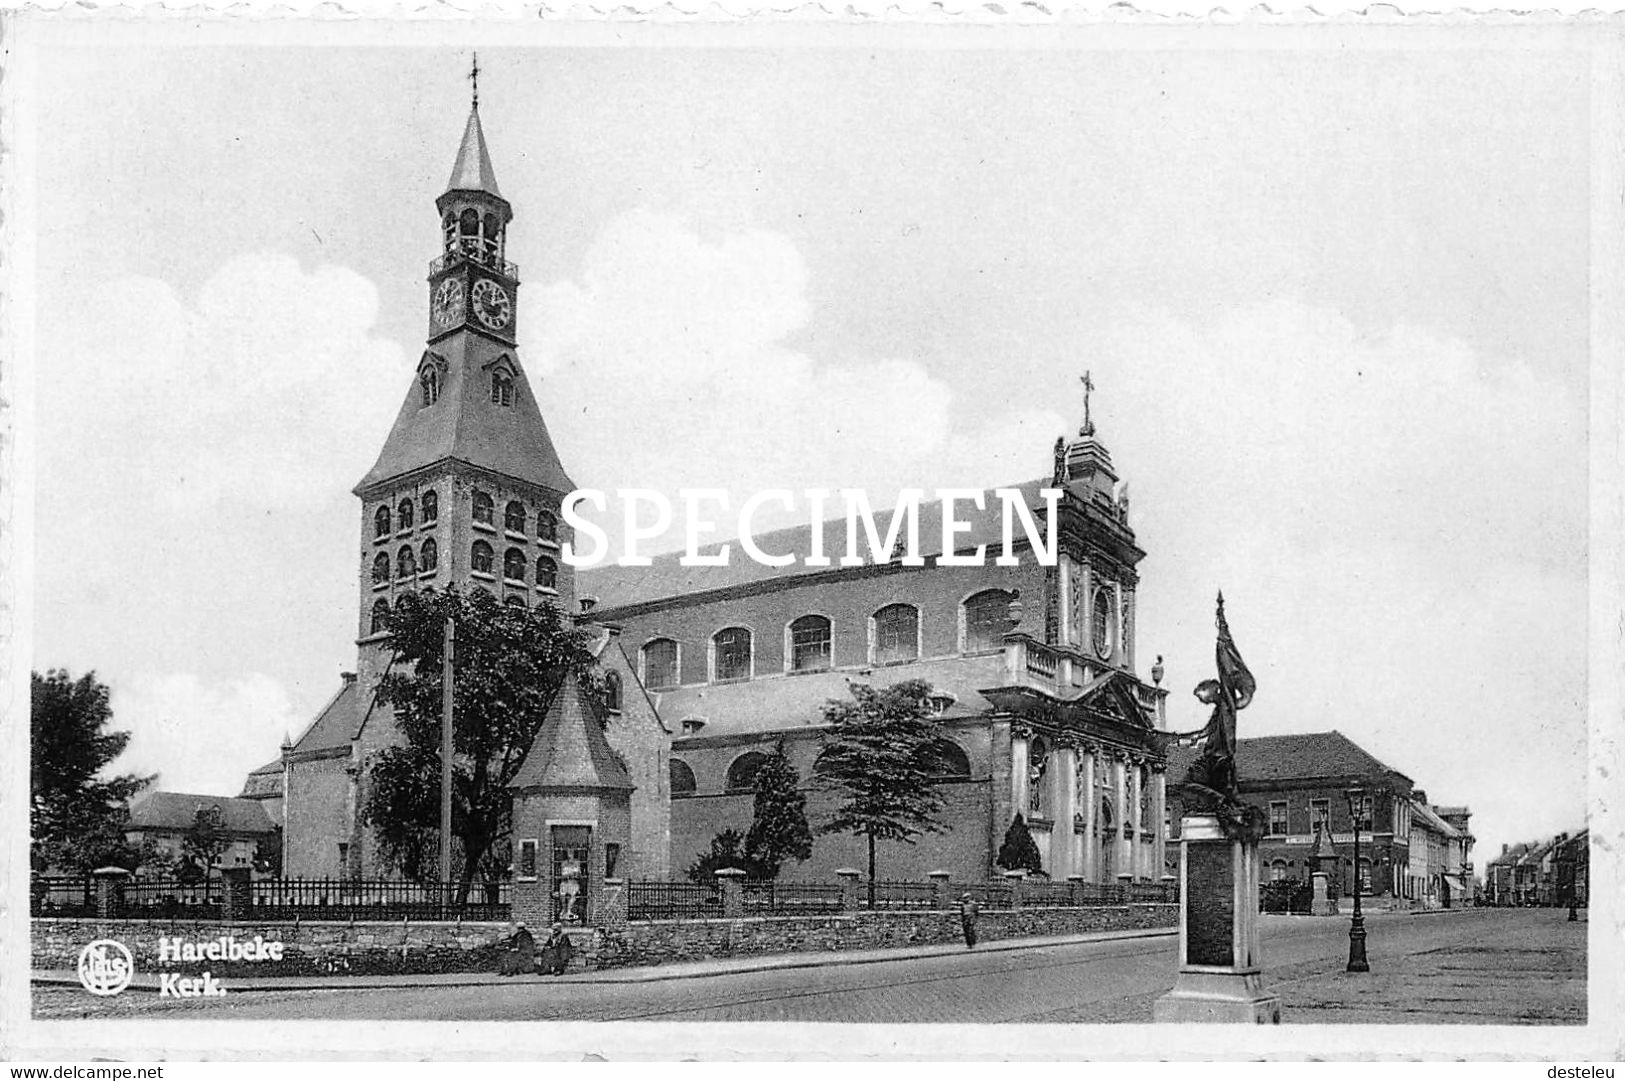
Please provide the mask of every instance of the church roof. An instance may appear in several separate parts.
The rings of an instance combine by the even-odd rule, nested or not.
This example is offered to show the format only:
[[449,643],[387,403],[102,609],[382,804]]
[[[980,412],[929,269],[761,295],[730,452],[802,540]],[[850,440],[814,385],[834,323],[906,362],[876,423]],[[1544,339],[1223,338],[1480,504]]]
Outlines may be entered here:
[[218,806],[221,810],[225,829],[233,832],[268,833],[275,827],[260,801],[251,799],[161,791],[154,791],[146,794],[132,803],[126,829],[136,830],[153,829],[188,830],[194,825],[198,807]]
[[[577,593],[598,597],[597,615],[612,609],[675,597],[829,572],[839,568],[838,561],[846,549],[846,521],[844,515],[823,522],[823,552],[837,563],[833,567],[806,566],[802,558],[811,551],[812,525],[806,524],[754,535],[755,542],[763,552],[773,555],[792,553],[798,558],[788,566],[772,567],[757,563],[740,550],[736,539],[700,547],[701,555],[717,552],[723,543],[733,545],[727,566],[681,566],[682,550],[655,555],[651,566],[627,567],[611,564],[577,571]],[[986,543],[990,547],[989,560],[1002,544],[1002,503],[988,491],[981,512],[964,500],[956,501],[955,518],[971,527],[955,537],[960,553]],[[919,516],[919,551],[926,558],[941,554],[942,504],[921,502]],[[1014,486],[1031,509],[1045,506],[1039,491],[1050,486],[1049,480],[1033,480]],[[876,527],[884,534],[890,523],[890,510],[875,512]],[[867,564],[873,561],[860,525],[859,548]],[[1013,535],[1019,545],[1025,535],[1018,520]]]
[[440,396],[434,404],[425,406],[417,378],[413,382],[375,464],[353,491],[360,495],[376,484],[441,462],[458,461],[565,494],[576,488],[562,465],[524,371],[511,352],[502,353],[513,370],[514,400],[510,407],[491,403],[489,367],[469,355],[467,334],[447,340],[425,354],[419,365],[432,364],[442,369]]
[[470,112],[446,191],[478,191],[501,197],[480,122],[477,104]]
[[311,724],[293,745],[292,754],[300,754],[349,746],[355,734],[360,693],[355,679],[347,676],[341,688],[322,710]]
[[631,790],[635,788],[624,764],[609,746],[598,719],[596,706],[575,674],[570,672],[550,707],[537,736],[509,787],[514,788],[574,788]]

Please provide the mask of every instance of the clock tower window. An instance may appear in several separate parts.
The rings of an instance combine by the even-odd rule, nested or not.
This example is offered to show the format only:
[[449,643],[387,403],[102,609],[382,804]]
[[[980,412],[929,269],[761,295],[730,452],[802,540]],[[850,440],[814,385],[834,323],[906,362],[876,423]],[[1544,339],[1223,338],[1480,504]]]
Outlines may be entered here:
[[514,391],[512,378],[506,374],[501,372],[492,373],[491,396],[491,403],[506,407],[512,407]]

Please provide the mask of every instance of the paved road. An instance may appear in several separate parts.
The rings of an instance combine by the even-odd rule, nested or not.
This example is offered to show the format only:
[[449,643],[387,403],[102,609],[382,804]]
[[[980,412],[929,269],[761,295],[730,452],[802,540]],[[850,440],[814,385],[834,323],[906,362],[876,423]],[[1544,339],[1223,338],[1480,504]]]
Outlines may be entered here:
[[[573,1020],[1090,1023],[1150,1021],[1152,1001],[1174,984],[1176,939],[1151,938],[1064,945],[999,953],[977,952],[854,965],[731,974],[633,984],[541,983],[468,987],[256,992],[203,1001],[160,1000],[151,994],[96,1001],[76,990],[36,989],[36,1016],[143,1015],[152,1017],[495,1020]],[[1371,975],[1346,975],[1347,920],[1264,917],[1265,983],[1282,997],[1287,1022],[1584,1023],[1585,923],[1564,923],[1562,910],[1485,910],[1420,916],[1377,914],[1369,922]]]

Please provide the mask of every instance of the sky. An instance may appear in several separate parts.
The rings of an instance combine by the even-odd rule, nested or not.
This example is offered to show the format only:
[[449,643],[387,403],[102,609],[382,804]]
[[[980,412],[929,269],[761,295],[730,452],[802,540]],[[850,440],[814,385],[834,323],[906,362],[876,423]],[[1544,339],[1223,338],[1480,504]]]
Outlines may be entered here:
[[[866,487],[878,506],[900,487],[992,486],[1048,476],[1052,441],[1082,420],[1078,375],[1092,371],[1096,425],[1131,493],[1132,523],[1142,547],[1138,650],[1142,668],[1164,656],[1173,728],[1198,727],[1203,707],[1182,691],[1212,673],[1213,593],[1222,587],[1235,639],[1260,683],[1241,735],[1340,730],[1444,803],[1472,806],[1480,867],[1502,844],[1580,828],[1585,816],[1589,126],[1585,65],[1558,50],[911,48],[481,48],[481,112],[498,179],[515,212],[507,253],[521,267],[520,354],[567,469],[582,487],[728,488]],[[132,741],[120,767],[159,773],[164,789],[228,794],[308,723],[353,665],[360,508],[349,490],[371,464],[412,379],[426,324],[426,270],[439,245],[435,211],[468,110],[468,49],[372,47],[220,48],[172,27],[165,45],[85,37],[40,63],[30,117],[37,126],[35,667],[98,672]]]

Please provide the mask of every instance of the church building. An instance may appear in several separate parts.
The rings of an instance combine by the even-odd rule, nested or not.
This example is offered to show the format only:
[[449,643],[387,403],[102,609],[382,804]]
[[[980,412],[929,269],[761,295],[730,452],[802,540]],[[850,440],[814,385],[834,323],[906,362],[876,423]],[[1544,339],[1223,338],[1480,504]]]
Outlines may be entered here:
[[[376,687],[392,656],[383,618],[405,593],[430,588],[486,589],[510,605],[554,604],[592,632],[599,661],[619,690],[614,715],[594,724],[594,699],[573,685],[559,698],[515,782],[514,880],[555,885],[564,866],[583,877],[678,878],[723,828],[748,829],[755,772],[770,751],[782,747],[799,774],[815,830],[838,800],[812,777],[826,702],[850,698],[850,684],[926,680],[942,734],[931,755],[945,802],[944,831],[880,848],[882,878],[922,880],[927,871],[948,870],[959,881],[987,878],[1013,819],[1023,817],[1052,878],[1078,875],[1092,882],[1161,881],[1165,870],[1165,690],[1138,677],[1134,614],[1142,558],[1112,459],[1089,414],[1088,380],[1079,434],[1055,443],[1047,476],[1017,487],[1059,552],[1057,565],[1045,566],[1025,539],[1017,543],[1015,564],[942,565],[940,504],[920,507],[921,567],[871,559],[861,565],[681,567],[675,552],[646,567],[609,566],[576,574],[562,559],[561,501],[575,486],[559,459],[517,351],[519,274],[505,246],[512,208],[498,188],[475,101],[447,188],[435,202],[444,244],[428,270],[427,340],[377,462],[353,490],[360,502],[356,665],[309,727],[250,777],[243,793],[282,817],[287,876],[391,877],[360,817],[374,756],[400,737]],[[864,842],[855,836],[819,835],[811,859],[784,867],[783,878],[830,882],[835,868],[863,866]],[[990,499],[987,512],[960,511],[959,554],[1002,543],[1000,505]],[[808,553],[808,525],[758,538],[764,551]],[[1052,519],[1042,489],[1062,490]],[[825,537],[844,536],[844,521],[825,524]]]

